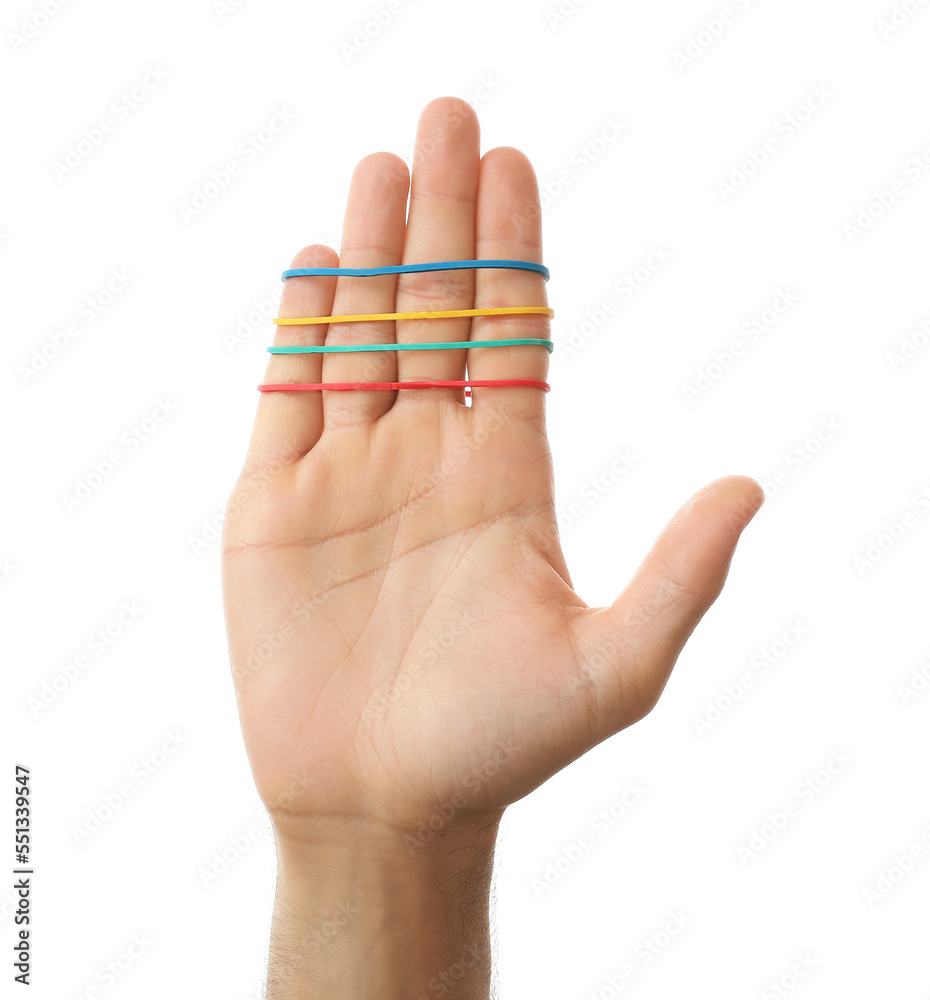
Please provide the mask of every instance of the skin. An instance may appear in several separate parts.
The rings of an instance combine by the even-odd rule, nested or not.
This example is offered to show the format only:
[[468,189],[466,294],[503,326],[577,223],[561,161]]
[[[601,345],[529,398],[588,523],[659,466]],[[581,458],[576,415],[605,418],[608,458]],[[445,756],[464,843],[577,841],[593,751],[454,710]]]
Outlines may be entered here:
[[[559,544],[543,391],[531,387],[476,388],[469,408],[461,389],[261,392],[246,461],[230,498],[222,546],[224,601],[238,709],[255,785],[272,819],[279,862],[267,987],[269,997],[488,998],[492,986],[487,910],[495,834],[505,809],[592,747],[642,718],[656,703],[683,645],[722,587],[739,534],[764,500],[760,485],[746,476],[727,476],[707,484],[676,513],[610,607],[590,607],[575,591]],[[300,250],[291,266],[360,267],[454,259],[507,258],[543,262],[538,187],[530,161],[514,147],[497,147],[480,156],[478,119],[468,103],[444,96],[427,104],[420,117],[412,171],[394,154],[376,153],[361,159],[351,180],[340,255],[321,245]],[[282,317],[547,304],[545,279],[528,271],[482,269],[370,277],[315,276],[287,279],[280,308]],[[466,350],[270,356],[264,383],[465,379]],[[423,342],[529,337],[553,339],[546,316],[277,326],[276,345],[396,341]],[[468,349],[469,378],[547,377],[549,355],[543,346]]]

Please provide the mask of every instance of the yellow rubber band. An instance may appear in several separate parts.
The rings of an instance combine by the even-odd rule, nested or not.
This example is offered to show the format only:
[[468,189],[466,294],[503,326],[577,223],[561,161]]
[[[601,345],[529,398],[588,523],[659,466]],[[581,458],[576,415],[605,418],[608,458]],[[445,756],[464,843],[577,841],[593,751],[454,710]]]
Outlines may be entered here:
[[286,318],[275,317],[272,322],[279,325],[308,325],[349,322],[374,321],[389,321],[405,319],[424,319],[526,314],[554,316],[554,311],[547,307],[506,307],[482,309],[467,309],[459,310],[369,314],[322,317]]

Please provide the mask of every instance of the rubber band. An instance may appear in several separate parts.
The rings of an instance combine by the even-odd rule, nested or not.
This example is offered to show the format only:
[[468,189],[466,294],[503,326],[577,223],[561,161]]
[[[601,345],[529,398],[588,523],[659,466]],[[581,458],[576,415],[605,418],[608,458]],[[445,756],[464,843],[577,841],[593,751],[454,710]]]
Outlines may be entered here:
[[466,397],[471,395],[467,387],[514,386],[526,386],[539,388],[546,392],[550,391],[550,385],[544,381],[533,379],[506,379],[502,380],[452,380],[368,383],[306,383],[262,384],[258,386],[259,391],[266,392],[276,391],[335,390],[339,391],[350,390],[382,390],[444,388],[466,388]]
[[551,276],[549,270],[541,264],[530,261],[484,259],[474,260],[447,261],[365,268],[344,268],[338,267],[300,268],[285,270],[282,274],[282,282],[290,277],[324,275],[365,276],[419,272],[479,268],[502,268],[532,271],[543,275],[547,282]]
[[312,325],[351,322],[374,321],[391,321],[403,319],[425,319],[507,315],[545,315],[551,319],[555,314],[551,308],[539,306],[526,307],[501,307],[482,309],[469,309],[434,311],[417,311],[397,313],[358,314],[323,317],[274,318],[273,322],[278,325]]
[[267,352],[274,354],[309,354],[413,350],[464,349],[505,346],[534,345],[545,346],[551,355],[554,345],[551,340],[529,338],[498,340],[433,343],[368,344],[267,347]]
[[526,314],[531,315],[545,315],[552,319],[554,311],[547,307],[526,306],[528,307],[501,307],[485,309],[470,309],[435,311],[421,311],[397,313],[385,313],[344,315],[324,317],[274,318],[273,323],[280,325],[312,325],[351,322],[374,321],[391,321],[403,319],[425,319]]

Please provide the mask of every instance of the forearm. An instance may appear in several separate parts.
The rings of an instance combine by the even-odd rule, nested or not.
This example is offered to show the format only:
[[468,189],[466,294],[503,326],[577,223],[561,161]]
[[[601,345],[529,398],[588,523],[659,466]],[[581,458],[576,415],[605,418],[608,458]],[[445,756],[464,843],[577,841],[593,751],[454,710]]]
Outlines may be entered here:
[[491,969],[489,918],[490,886],[497,821],[478,821],[439,831],[426,843],[412,848],[402,833],[373,824],[341,819],[330,822],[314,821],[312,831],[284,832],[276,825],[278,869],[269,959],[267,1000],[434,1000],[445,997],[461,1000],[489,1000]]

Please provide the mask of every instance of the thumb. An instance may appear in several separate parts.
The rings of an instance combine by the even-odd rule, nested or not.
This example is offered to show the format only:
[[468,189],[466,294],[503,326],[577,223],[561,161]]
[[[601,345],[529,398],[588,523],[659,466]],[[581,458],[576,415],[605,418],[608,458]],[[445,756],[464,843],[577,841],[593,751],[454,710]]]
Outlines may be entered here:
[[596,687],[599,739],[604,739],[647,715],[656,704],[684,644],[722,589],[740,533],[764,501],[764,493],[757,481],[745,476],[728,476],[715,480],[697,492],[669,521],[625,589],[609,608],[600,608],[576,619],[574,627],[583,664],[578,664],[589,688],[592,680]]

